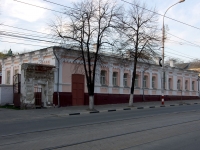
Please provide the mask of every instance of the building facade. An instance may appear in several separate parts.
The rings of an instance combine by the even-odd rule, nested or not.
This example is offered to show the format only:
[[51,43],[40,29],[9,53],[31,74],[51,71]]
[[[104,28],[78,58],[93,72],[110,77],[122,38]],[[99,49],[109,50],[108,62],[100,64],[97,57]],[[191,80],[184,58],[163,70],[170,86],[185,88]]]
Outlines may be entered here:
[[[83,67],[83,63],[80,61],[73,61],[80,55],[80,51],[76,50],[71,50],[59,47],[51,47],[43,49],[13,56],[1,60],[2,70],[2,84],[13,85],[13,76],[18,73],[21,74],[21,67],[23,63],[31,63],[51,65],[55,66],[54,79],[54,101],[56,105],[59,98],[61,105],[72,105],[73,97],[72,84],[72,76],[76,74],[84,76],[84,71]],[[99,101],[95,103],[97,104],[115,103],[122,102],[127,102],[130,91],[133,68],[133,64],[130,62],[125,65],[120,63],[120,58],[110,55],[110,56],[105,54],[102,63],[97,65],[96,73],[95,88],[96,99]],[[197,81],[199,73],[194,71],[176,68],[177,67],[165,66],[165,91],[166,99],[171,100],[180,99],[191,99],[198,98],[199,94],[199,82]],[[139,62],[137,68],[137,74],[135,82],[135,91],[136,99],[141,99],[143,92],[147,100],[159,100],[161,93],[161,78],[162,68],[158,64],[154,63],[149,64],[145,63]],[[87,104],[87,89],[85,76],[84,79],[84,86],[82,89],[85,94],[82,99],[84,99],[82,104]],[[118,100],[109,101],[108,99],[113,99],[117,94]],[[119,100],[119,96],[120,98],[125,100]],[[66,103],[62,101],[67,101]]]

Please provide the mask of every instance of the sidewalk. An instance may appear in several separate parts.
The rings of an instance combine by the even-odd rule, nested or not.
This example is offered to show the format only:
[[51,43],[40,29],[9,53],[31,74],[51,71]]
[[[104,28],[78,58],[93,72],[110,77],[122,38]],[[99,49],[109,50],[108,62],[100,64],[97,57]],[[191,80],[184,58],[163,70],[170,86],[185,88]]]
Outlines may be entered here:
[[134,103],[134,107],[129,107],[127,103],[125,104],[117,104],[101,105],[97,105],[94,107],[95,109],[94,111],[90,111],[88,110],[88,106],[72,106],[56,108],[39,109],[19,110],[14,110],[10,109],[0,108],[0,122],[17,120],[26,119],[39,119],[47,117],[62,117],[75,115],[79,115],[97,113],[107,112],[114,111],[136,110],[139,109],[149,109],[161,107],[167,107],[183,105],[191,105],[200,104],[200,99],[196,100],[192,100],[172,101],[165,101],[165,105],[163,106],[161,105],[161,101],[149,102],[142,102]]

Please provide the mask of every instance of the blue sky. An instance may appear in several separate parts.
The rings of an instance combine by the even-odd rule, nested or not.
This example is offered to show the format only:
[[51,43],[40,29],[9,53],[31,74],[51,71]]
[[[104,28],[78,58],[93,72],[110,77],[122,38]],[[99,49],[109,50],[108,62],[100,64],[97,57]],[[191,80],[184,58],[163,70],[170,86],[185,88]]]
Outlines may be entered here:
[[[48,24],[55,16],[61,14],[54,12],[17,2],[13,0],[0,0],[1,3],[0,8],[0,29],[1,33],[5,34],[9,34],[13,35],[13,33],[19,34],[26,35],[31,38],[38,38],[38,36],[43,37],[47,41],[52,40],[48,36],[49,31],[48,28]],[[174,57],[179,58],[185,61],[189,61],[200,57],[200,30],[193,28],[166,18],[165,17],[165,22],[168,26],[170,34],[177,36],[179,38],[169,35],[168,34],[169,40],[167,40],[165,45],[166,47],[165,51],[167,57]],[[184,3],[180,3],[173,7],[167,12],[166,16],[173,18],[196,27],[200,27],[200,18],[199,20],[200,12],[200,0],[186,0]],[[7,36],[0,34],[0,51],[5,52],[3,51],[8,50],[11,48],[14,53],[19,52],[19,53],[24,52],[36,50],[46,47],[55,45],[47,42],[30,41],[22,39]],[[167,8],[179,0],[140,0],[141,2],[145,2],[150,8],[155,7],[160,14],[164,14]],[[59,11],[63,11],[64,7],[57,6],[46,2],[42,0],[20,0],[20,1],[51,9]],[[66,6],[70,6],[72,2],[76,2],[80,0],[49,0]],[[38,32],[32,32],[9,27],[10,26],[36,31]],[[160,15],[159,20],[159,28],[162,29],[162,18]],[[124,3],[120,0],[116,0],[120,3]],[[126,7],[130,5],[125,3]],[[125,1],[131,2],[131,0],[127,0]],[[178,39],[180,38],[184,39],[185,40]]]

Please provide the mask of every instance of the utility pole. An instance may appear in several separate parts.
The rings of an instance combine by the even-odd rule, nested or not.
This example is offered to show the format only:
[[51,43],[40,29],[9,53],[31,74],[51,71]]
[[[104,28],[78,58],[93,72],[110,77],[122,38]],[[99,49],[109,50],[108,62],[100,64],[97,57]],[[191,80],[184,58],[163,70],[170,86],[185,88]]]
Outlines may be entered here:
[[170,6],[165,12],[163,16],[163,20],[162,35],[162,78],[161,83],[162,87],[161,85],[162,90],[161,93],[162,91],[161,100],[162,100],[161,104],[164,105],[164,90],[165,86],[164,77],[164,50],[165,36],[165,32],[164,19],[166,14],[169,9],[179,3],[181,3],[185,1],[186,0],[178,0],[180,1]]
[[198,82],[198,97],[200,97],[199,86],[200,77],[199,75],[197,80]]

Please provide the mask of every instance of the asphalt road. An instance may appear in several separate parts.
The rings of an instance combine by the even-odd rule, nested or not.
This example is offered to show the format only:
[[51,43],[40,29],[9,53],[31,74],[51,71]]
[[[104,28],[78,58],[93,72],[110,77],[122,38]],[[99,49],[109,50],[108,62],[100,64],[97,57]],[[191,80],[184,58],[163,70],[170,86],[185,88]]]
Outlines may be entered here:
[[108,112],[96,114],[90,114],[78,116],[56,117],[55,116],[38,119],[27,119],[7,121],[0,121],[0,149],[71,149],[78,149],[82,150],[86,149],[100,149],[104,150],[106,149],[121,150],[125,149],[129,150],[134,149],[149,149],[156,150],[165,149],[180,150],[186,149],[193,150],[199,149],[200,145],[200,105],[194,105],[174,106],[163,108],[155,108],[132,110],[113,112]]

